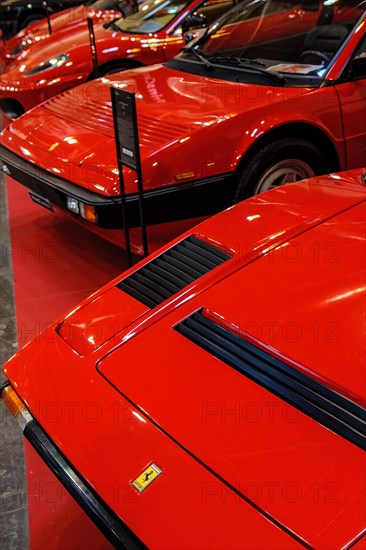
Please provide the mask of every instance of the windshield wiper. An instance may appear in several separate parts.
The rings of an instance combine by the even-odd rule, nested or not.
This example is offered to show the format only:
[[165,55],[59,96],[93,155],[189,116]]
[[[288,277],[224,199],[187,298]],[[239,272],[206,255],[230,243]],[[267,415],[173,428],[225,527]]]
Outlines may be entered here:
[[198,59],[207,67],[211,69],[214,69],[214,65],[199,51],[193,47],[186,47],[182,48],[183,53],[184,52],[191,53]]
[[266,67],[266,64],[260,61],[232,56],[220,56],[210,55],[210,61],[217,62],[221,62],[224,64],[240,67],[246,68],[254,72],[262,74],[281,82],[286,83],[286,79],[281,73],[269,71],[265,68],[260,67]]
[[108,25],[108,29],[109,27],[119,32],[123,32],[121,30],[116,23],[112,20]]
[[267,67],[266,64],[258,60],[252,59],[243,58],[236,56],[214,56],[216,55],[212,56],[215,60],[219,59],[221,61],[227,61],[233,64],[238,65],[244,64],[257,65],[265,67]]

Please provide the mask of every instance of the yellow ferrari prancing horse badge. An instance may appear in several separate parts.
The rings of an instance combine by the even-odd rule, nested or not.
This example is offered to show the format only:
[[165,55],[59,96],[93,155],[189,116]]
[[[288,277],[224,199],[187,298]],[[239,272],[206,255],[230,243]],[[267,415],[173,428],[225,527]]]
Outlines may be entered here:
[[132,484],[139,493],[143,492],[163,471],[155,464],[153,463],[143,471],[136,479],[132,481]]

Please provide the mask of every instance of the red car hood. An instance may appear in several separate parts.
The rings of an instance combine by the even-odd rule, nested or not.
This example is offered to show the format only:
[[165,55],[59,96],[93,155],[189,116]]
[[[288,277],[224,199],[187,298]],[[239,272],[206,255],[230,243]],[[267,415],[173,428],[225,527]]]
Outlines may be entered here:
[[[78,32],[77,28],[81,31],[87,28],[86,17],[91,17],[96,25],[97,21],[105,23],[121,16],[120,12],[113,10],[97,10],[82,5],[65,10],[59,13],[53,14],[50,18],[51,22],[53,39],[62,37],[71,33]],[[10,57],[9,53],[23,41],[27,41],[29,45],[27,49],[33,44],[45,39],[49,38],[49,27],[46,19],[42,19],[41,21],[36,23],[25,29],[9,40],[5,43],[2,54],[6,63],[10,63],[15,59],[27,55],[23,52],[20,56]]]
[[[318,225],[319,219],[309,218],[305,226],[279,227],[274,240],[282,244],[275,250],[264,250],[257,261],[235,261],[213,277],[210,288],[198,293],[189,301],[158,319],[132,326],[122,345],[98,363],[98,370],[116,387],[159,425],[210,468],[314,548],[343,548],[365,528],[366,497],[364,452],[290,406],[270,392],[204,349],[205,344],[194,343],[175,330],[183,320],[202,309],[204,317],[286,362],[313,379],[364,406],[366,402],[365,339],[365,281],[366,253],[360,254],[359,242],[364,241],[365,202]],[[255,216],[264,214],[258,199],[242,212]],[[316,486],[326,490],[315,506],[313,490]],[[219,222],[224,227],[234,222],[228,211]],[[224,247],[235,244],[227,240],[225,231],[217,241]],[[353,195],[356,203],[365,198],[365,189],[360,189]],[[322,259],[314,257],[314,242],[325,255]],[[209,338],[206,327],[203,331],[203,341]],[[331,200],[326,191],[321,200]],[[352,372],[344,365],[352,365]],[[281,201],[281,190],[276,197]],[[220,347],[220,340],[213,345]]]
[[[8,68],[6,74],[3,78],[9,81],[16,81],[23,78],[27,71],[36,67],[41,63],[61,54],[70,53],[70,61],[73,61],[73,54],[76,50],[85,49],[85,56],[89,53],[88,61],[91,65],[90,54],[89,36],[86,23],[87,22],[83,21],[71,30],[67,28],[44,38],[41,47],[35,42],[17,58]],[[94,23],[96,39],[102,43],[109,40],[118,33],[112,32],[104,28],[103,23]],[[61,76],[63,72],[62,67],[57,76]],[[19,71],[19,66],[23,66],[22,72]],[[42,76],[37,75],[38,81]]]
[[[359,171],[348,177],[320,177],[316,183],[306,181],[281,188],[246,201],[197,227],[193,234],[230,254],[232,258],[180,293],[151,311],[116,287],[116,281],[67,318],[69,327],[80,328],[80,319],[103,325],[103,302],[107,321],[111,323],[112,292],[118,324],[118,312],[124,308],[123,328],[116,338],[87,351],[82,361],[74,352],[80,335],[66,336],[63,325],[57,329],[63,340],[54,345],[41,338],[9,363],[6,374],[30,407],[64,399],[62,388],[66,388],[68,401],[85,398],[91,401],[108,390],[105,386],[106,380],[135,406],[139,412],[192,457],[230,487],[222,488],[219,482],[201,484],[203,508],[221,502],[223,514],[247,500],[311,548],[348,548],[360,535],[365,526],[365,456],[360,448],[279,397],[277,393],[229,364],[219,352],[221,344],[218,339],[214,353],[205,348],[211,329],[204,331],[200,342],[182,331],[181,326],[197,311],[216,326],[229,330],[233,338],[252,344],[267,359],[273,357],[298,372],[360,405],[365,406],[365,267],[366,260],[364,243],[365,187]],[[54,423],[41,416],[44,426],[76,467],[86,435],[81,432],[71,442],[64,431],[71,428],[62,422]],[[244,516],[236,529],[244,528],[249,538],[258,524],[251,525]],[[257,545],[244,537],[241,548],[253,548]],[[101,442],[102,433],[93,425],[93,439]],[[84,388],[81,382],[90,365],[90,380]],[[161,487],[159,498],[169,494],[169,486]],[[103,377],[102,383],[95,378],[95,365]],[[278,545],[267,538],[267,548]],[[115,453],[109,452],[110,460],[114,465]],[[48,384],[39,384],[44,375]],[[258,547],[263,544],[259,531]],[[136,458],[132,446],[128,452]],[[92,331],[87,338],[93,342]]]
[[[236,117],[259,111],[265,116],[267,110],[273,112],[273,104],[284,104],[292,98],[298,98],[310,91],[304,88],[283,88],[240,84],[241,97],[249,97],[247,102],[239,101],[234,106],[226,99],[238,93],[237,83],[225,82],[225,94],[221,93],[220,82],[214,79],[181,73],[161,65],[155,65],[121,73],[82,85],[53,98],[13,123],[7,131],[18,135],[37,148],[47,151],[55,142],[60,143],[51,153],[59,159],[58,170],[63,171],[64,160],[80,165],[87,161],[97,164],[105,176],[93,191],[108,195],[118,194],[113,124],[110,97],[110,86],[115,84],[136,93],[140,145],[144,172],[144,185],[146,189],[159,185],[176,183],[169,158],[174,155],[178,163],[197,156],[197,148],[202,147],[203,132],[205,143],[217,139],[224,133],[234,136],[242,131]],[[70,146],[68,139],[69,135],[79,141],[83,146]],[[90,188],[91,182],[77,180],[77,184]],[[134,181],[131,177],[130,186],[129,192],[135,192]],[[179,122],[174,121],[179,110]],[[227,167],[227,172],[234,167]],[[87,134],[89,139],[84,139]]]

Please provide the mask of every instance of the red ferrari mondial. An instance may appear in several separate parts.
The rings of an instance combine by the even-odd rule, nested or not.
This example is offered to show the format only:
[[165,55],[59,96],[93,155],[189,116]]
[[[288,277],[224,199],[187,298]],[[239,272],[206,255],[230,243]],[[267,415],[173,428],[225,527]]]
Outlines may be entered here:
[[[167,61],[179,52],[184,44],[182,32],[182,23],[195,13],[191,21],[193,26],[211,23],[234,4],[232,0],[146,0],[140,7],[137,13],[110,23],[97,22],[94,26],[98,64],[100,76],[127,69]],[[95,76],[89,39],[89,34],[85,21],[76,26],[62,30],[46,38],[40,43],[30,44],[0,78],[0,108],[11,118],[18,116],[39,103],[71,87],[91,79]]]
[[[61,12],[50,15],[51,34],[62,32],[62,34],[75,32],[76,28],[85,28],[87,23],[86,18],[91,17],[95,22],[100,21],[105,23],[117,18],[127,15],[129,5],[127,0],[96,0],[79,6],[66,9]],[[15,36],[5,42],[2,51],[0,49],[2,66],[7,66],[18,58],[22,58],[27,54],[23,53],[33,44],[42,41],[49,36],[49,27],[47,19],[43,19],[27,27],[21,31]]]
[[[151,246],[171,230],[173,221],[185,220],[186,227],[194,225],[193,219],[214,213],[249,195],[289,182],[347,167],[366,166],[366,67],[365,0],[358,4],[352,0],[310,2],[274,0],[249,0],[240,4],[212,26],[200,41],[166,64],[129,71],[77,87],[50,100],[14,122],[3,132],[0,153],[6,172],[30,189],[35,200],[48,207],[61,209],[113,241],[120,237],[112,229],[121,228],[120,193],[109,88],[113,85],[135,92],[136,97],[147,222],[150,226]],[[136,175],[126,169],[124,176],[127,193],[129,226],[139,225]],[[142,250],[135,239],[135,251]],[[126,25],[134,16],[121,23]]]
[[[366,169],[301,181],[251,198],[192,229],[97,292],[16,355],[3,367],[10,384],[4,388],[1,395],[24,428],[24,435],[112,543],[118,548],[187,549],[364,549],[366,520],[365,347],[365,239]],[[53,415],[42,414],[50,403],[58,408],[57,421]],[[94,409],[92,423],[83,412],[92,402]],[[116,485],[121,491],[116,499]]]

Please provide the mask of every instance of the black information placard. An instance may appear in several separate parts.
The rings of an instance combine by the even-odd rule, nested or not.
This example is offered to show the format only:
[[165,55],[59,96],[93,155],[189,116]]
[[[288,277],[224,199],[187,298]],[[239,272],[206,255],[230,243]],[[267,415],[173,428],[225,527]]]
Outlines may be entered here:
[[146,256],[148,252],[147,230],[145,217],[143,185],[138,133],[138,129],[135,94],[127,91],[111,86],[111,93],[112,107],[113,115],[117,158],[120,186],[122,212],[125,235],[126,246],[129,265],[131,265],[131,252],[128,222],[127,198],[124,185],[123,170],[123,166],[126,166],[137,172],[137,178],[141,229],[144,254]]
[[120,146],[119,155],[122,163],[127,166],[136,171],[138,170],[138,152],[139,144],[138,140],[137,123],[135,97],[133,93],[115,88],[113,88],[116,105],[116,117],[119,148]]

